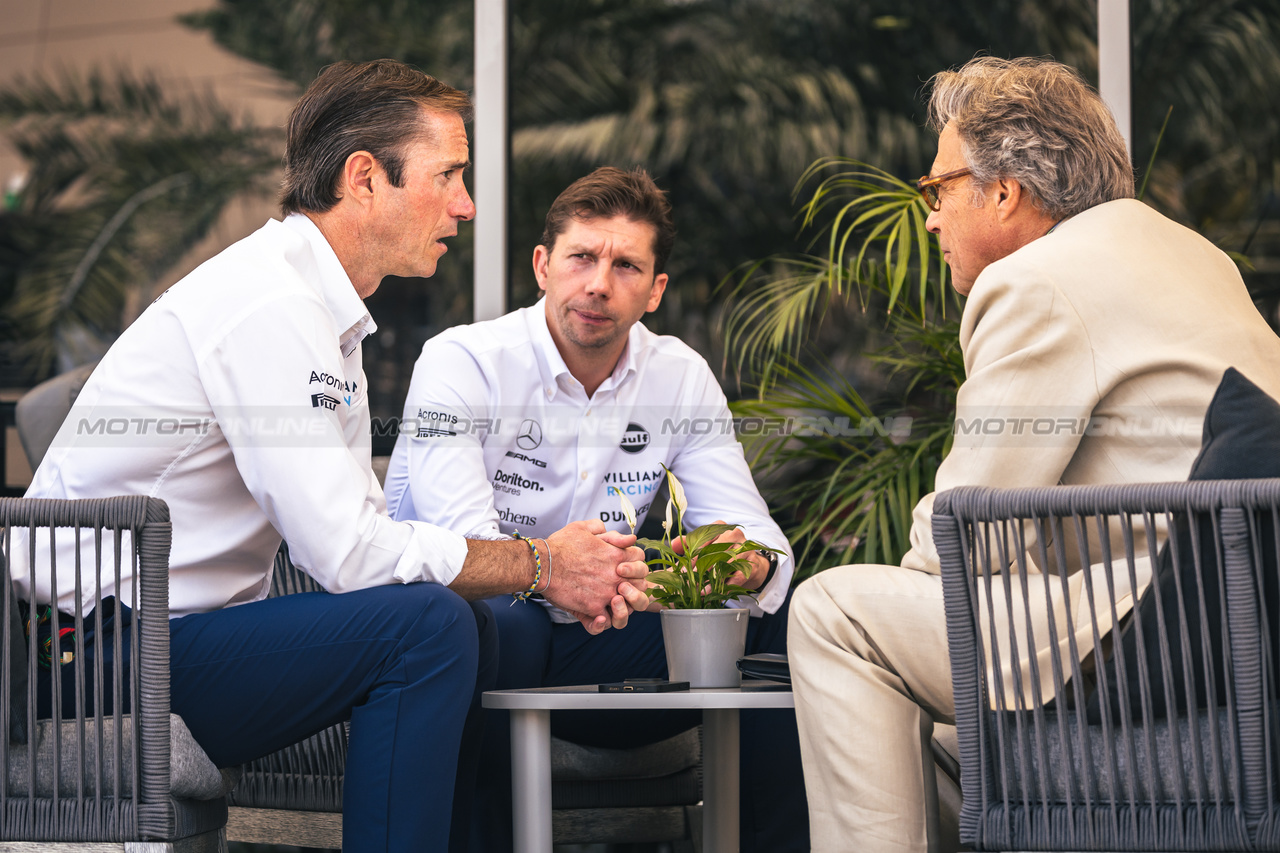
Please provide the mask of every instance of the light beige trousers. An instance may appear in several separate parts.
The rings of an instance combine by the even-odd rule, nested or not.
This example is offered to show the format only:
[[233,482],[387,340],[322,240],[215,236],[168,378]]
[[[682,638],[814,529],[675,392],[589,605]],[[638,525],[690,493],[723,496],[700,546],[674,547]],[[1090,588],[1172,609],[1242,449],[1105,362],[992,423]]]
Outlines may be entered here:
[[934,721],[954,723],[954,706],[940,576],[898,567],[855,564],[827,570],[801,584],[793,595],[788,626],[788,648],[810,814],[812,849],[815,853],[925,851],[938,843],[936,778],[929,744]]

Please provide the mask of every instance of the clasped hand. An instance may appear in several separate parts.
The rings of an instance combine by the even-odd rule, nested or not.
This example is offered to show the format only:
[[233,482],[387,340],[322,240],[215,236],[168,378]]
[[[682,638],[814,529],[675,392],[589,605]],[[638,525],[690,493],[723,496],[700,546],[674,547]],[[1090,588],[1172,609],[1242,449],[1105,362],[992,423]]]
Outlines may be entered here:
[[598,634],[611,627],[625,628],[631,612],[648,609],[647,583],[643,580],[648,571],[642,549],[634,546],[636,536],[607,529],[599,520],[585,520],[571,523],[547,538],[554,560],[550,585],[542,594],[545,599],[575,616],[591,634]]

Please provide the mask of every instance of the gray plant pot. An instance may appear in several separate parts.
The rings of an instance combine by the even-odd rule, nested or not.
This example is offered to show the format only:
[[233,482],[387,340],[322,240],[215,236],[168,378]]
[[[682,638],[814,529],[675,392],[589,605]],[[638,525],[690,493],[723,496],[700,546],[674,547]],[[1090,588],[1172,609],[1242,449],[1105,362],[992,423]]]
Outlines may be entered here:
[[689,681],[691,688],[729,688],[741,686],[741,674],[735,663],[744,655],[749,615],[747,610],[739,608],[718,608],[691,610],[661,610],[661,621],[670,681]]

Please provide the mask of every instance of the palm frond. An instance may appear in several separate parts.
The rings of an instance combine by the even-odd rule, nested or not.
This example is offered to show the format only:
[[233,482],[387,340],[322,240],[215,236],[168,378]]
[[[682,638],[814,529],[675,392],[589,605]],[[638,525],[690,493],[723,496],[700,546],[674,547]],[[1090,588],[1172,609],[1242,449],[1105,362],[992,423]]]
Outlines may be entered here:
[[876,167],[848,158],[826,157],[815,161],[802,175],[794,191],[798,198],[811,186],[798,212],[802,230],[812,232],[806,248],[825,247],[826,255],[780,255],[742,266],[721,287],[735,280],[728,292],[728,307],[721,324],[727,351],[736,352],[735,366],[740,375],[749,365],[765,376],[781,356],[794,355],[822,316],[820,309],[835,299],[867,308],[869,286],[880,290],[885,298],[884,311],[890,316],[906,307],[904,296],[908,281],[913,282],[910,314],[920,318],[931,303],[946,308],[945,265],[934,266],[934,257],[940,257],[926,228],[927,208],[913,186]]
[[773,384],[763,396],[733,403],[735,417],[765,419],[788,424],[790,429],[753,440],[749,447],[749,458],[765,483],[782,479],[788,484],[769,494],[778,512],[796,519],[789,533],[797,547],[798,563],[806,574],[833,562],[897,562],[908,549],[912,508],[932,487],[934,474],[950,442],[951,420],[928,413],[913,416],[897,406],[872,407],[845,378],[832,371],[810,369],[791,359],[777,366]]
[[0,115],[13,145],[29,164],[30,174],[17,209],[10,214],[40,236],[15,274],[6,310],[33,378],[40,378],[79,359],[99,355],[129,319],[121,314],[132,293],[140,293],[209,231],[226,202],[243,191],[266,191],[265,179],[276,167],[277,134],[235,118],[208,95],[165,93],[154,79],[122,71],[112,76],[105,73],[24,78],[0,89]]

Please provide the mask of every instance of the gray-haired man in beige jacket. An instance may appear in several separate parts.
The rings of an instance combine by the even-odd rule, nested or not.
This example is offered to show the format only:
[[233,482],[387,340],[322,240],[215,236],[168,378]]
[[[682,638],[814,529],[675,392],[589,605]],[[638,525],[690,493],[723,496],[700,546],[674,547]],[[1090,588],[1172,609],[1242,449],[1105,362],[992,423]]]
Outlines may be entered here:
[[[1272,396],[1280,397],[1280,341],[1257,312],[1232,261],[1203,238],[1134,200],[1134,179],[1125,144],[1101,98],[1072,69],[1049,60],[981,58],[933,78],[930,123],[940,133],[937,157],[921,188],[932,209],[927,228],[937,235],[957,290],[967,296],[960,333],[967,377],[958,393],[955,445],[937,472],[937,491],[964,485],[1003,487],[1185,480],[1201,443],[1198,425],[1226,368],[1233,365]],[[937,838],[932,812],[934,770],[928,744],[934,721],[953,723],[954,709],[938,561],[931,534],[932,494],[915,508],[911,550],[899,566],[852,565],[826,570],[798,587],[791,607],[789,639],[814,851],[925,851]],[[1195,424],[1183,434],[1153,438],[1139,430],[1076,429],[1066,426],[1136,419]],[[1065,426],[1042,441],[1027,441],[1016,426],[1047,417]],[[1003,429],[971,429],[974,423],[1006,425]],[[1064,604],[1035,601],[1041,611]]]

